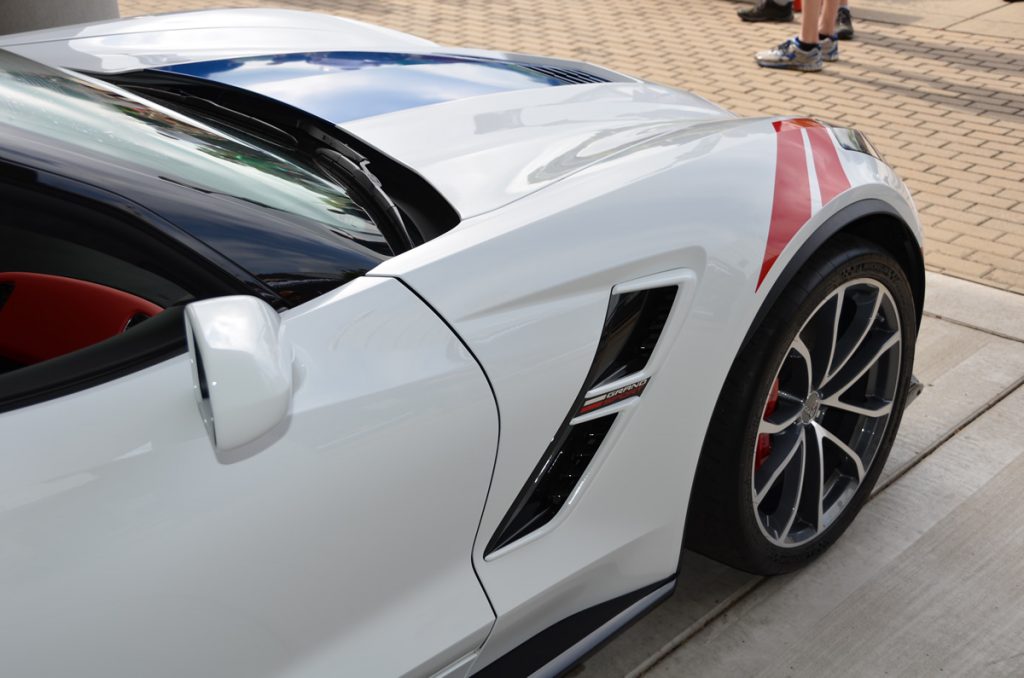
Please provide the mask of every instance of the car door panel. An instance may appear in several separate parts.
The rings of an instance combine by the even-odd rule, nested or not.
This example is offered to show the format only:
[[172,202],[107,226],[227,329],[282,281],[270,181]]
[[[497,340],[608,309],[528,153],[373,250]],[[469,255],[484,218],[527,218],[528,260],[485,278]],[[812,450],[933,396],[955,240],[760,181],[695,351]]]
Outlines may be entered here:
[[440,670],[479,648],[493,622],[493,613],[471,567],[472,546],[494,461],[498,414],[486,379],[471,355],[437,316],[396,280],[363,278],[283,315],[286,335],[296,351],[296,385],[290,416],[258,441],[227,453],[216,453],[196,409],[188,355],[182,355],[100,386],[0,415],[0,651],[7,675],[59,676],[278,676],[423,674]]

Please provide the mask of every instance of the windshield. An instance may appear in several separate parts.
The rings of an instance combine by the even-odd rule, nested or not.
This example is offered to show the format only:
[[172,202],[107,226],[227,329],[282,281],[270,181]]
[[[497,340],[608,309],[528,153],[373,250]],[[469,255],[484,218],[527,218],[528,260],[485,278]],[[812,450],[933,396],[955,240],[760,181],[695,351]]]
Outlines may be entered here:
[[337,234],[390,254],[383,236],[366,211],[351,198],[344,188],[284,159],[250,141],[243,142],[110,85],[61,70],[55,70],[0,49],[0,122],[80,147],[90,154],[143,166],[157,174],[208,193],[216,193],[314,220]]

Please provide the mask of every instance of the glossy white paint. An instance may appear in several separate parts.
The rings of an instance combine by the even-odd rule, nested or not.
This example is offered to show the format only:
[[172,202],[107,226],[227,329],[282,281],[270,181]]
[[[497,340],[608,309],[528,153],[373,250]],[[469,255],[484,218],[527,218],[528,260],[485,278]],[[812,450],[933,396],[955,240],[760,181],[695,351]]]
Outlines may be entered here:
[[116,72],[214,59],[280,53],[337,50],[417,51],[432,48],[432,42],[393,30],[349,19],[297,11],[270,9],[235,9],[151,15],[0,36],[0,47],[47,64],[91,72]]
[[[494,387],[502,417],[502,435],[495,472],[475,549],[476,568],[499,617],[476,665],[482,668],[542,629],[580,610],[670,576],[676,568],[690,487],[714,401],[746,330],[785,263],[824,220],[843,207],[865,198],[880,198],[897,207],[919,235],[916,218],[904,189],[890,169],[868,156],[838,149],[853,186],[816,213],[788,246],[760,289],[755,292],[771,212],[776,146],[771,118],[693,124],[634,146],[494,212],[469,219],[451,233],[381,265],[372,274],[400,276],[449,321],[483,363]],[[616,284],[678,268],[693,270],[696,290],[680,331],[666,338],[666,354],[638,404],[624,409],[601,450],[601,461],[571,509],[553,530],[487,560],[481,551],[535,465],[579,389],[589,367],[611,290]],[[472,279],[473,285],[451,284]]]
[[282,317],[295,352],[299,376],[289,417],[258,441],[225,453],[212,447],[195,406],[187,354],[90,390],[0,415],[0,653],[4,676],[63,677],[287,676],[292,677],[429,675],[475,651],[487,634],[494,616],[471,568],[471,548],[494,459],[498,428],[493,398],[479,367],[442,321],[396,280],[362,279]]
[[582,169],[604,161],[637,144],[684,127],[710,121],[733,119],[733,115],[697,96],[649,83],[612,83],[551,87],[474,97],[380,115],[343,124],[345,129],[416,170],[444,194],[464,218],[491,210],[532,193]]
[[[761,287],[757,286],[773,201],[776,138],[769,118],[739,120],[693,96],[638,82],[561,87],[480,97],[356,121],[346,127],[426,175],[467,218],[455,230],[381,265],[368,277],[284,316],[299,367],[291,415],[257,442],[229,454],[212,450],[188,394],[188,364],[176,360],[85,393],[0,416],[0,436],[24,446],[5,451],[0,486],[14,489],[0,514],[0,544],[15,544],[0,582],[9,609],[30,609],[0,627],[0,652],[23,662],[54,643],[70,643],[69,659],[49,659],[55,668],[81,667],[87,649],[102,660],[121,651],[126,676],[149,660],[170,674],[323,675],[462,674],[485,666],[543,629],[581,610],[669,577],[676,571],[690,487],[715,400],[744,335],[786,263],[828,217],[857,201],[877,197],[896,208],[921,242],[910,194],[890,169],[867,155],[837,149],[852,187],[818,210],[782,253]],[[618,419],[571,502],[546,528],[484,559],[483,549],[572,404],[590,365],[612,289],[679,270],[682,293],[646,375],[651,378],[642,397],[619,404]],[[120,53],[106,38],[53,37],[17,48],[65,66],[159,63],[207,58],[180,46],[163,53],[153,48],[165,26]],[[463,346],[411,293],[390,277],[402,279],[453,327],[485,369],[494,393]],[[79,642],[82,610],[113,610]],[[126,412],[113,431],[88,428],[113,410]],[[282,48],[269,36],[264,49],[245,43],[236,54],[266,53],[297,46]],[[75,452],[67,434],[46,427],[55,420],[70,422]],[[319,44],[342,45],[342,30]],[[51,637],[39,638],[30,629],[52,627]]]
[[282,335],[280,315],[263,300],[250,296],[228,296],[191,303],[185,310],[185,329],[193,378],[193,390],[200,414],[214,445],[220,450],[228,450],[253,441],[277,425],[286,415],[291,402],[293,382],[292,347]]

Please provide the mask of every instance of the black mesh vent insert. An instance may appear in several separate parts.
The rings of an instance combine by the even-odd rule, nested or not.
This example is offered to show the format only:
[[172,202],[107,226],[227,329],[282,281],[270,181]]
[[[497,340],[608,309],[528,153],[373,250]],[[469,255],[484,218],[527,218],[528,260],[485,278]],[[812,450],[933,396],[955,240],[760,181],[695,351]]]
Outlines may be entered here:
[[486,554],[494,551],[537,529],[552,519],[565,503],[611,428],[616,416],[612,414],[566,428],[558,438],[552,442],[532,476],[510,511],[506,515],[486,549]]
[[646,365],[663,330],[677,293],[677,286],[667,286],[613,296],[610,303],[600,347],[591,370],[591,379],[586,391],[604,382],[611,381],[643,369]]
[[567,84],[581,84],[604,83],[611,81],[600,76],[576,69],[563,68],[548,66],[544,66],[533,64],[519,64],[533,71],[541,74],[561,81]]

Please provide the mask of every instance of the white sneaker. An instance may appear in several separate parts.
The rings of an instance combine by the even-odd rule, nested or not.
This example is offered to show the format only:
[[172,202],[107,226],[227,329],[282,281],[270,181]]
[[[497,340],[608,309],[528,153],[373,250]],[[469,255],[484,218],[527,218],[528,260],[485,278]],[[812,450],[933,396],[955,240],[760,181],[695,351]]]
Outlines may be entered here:
[[820,46],[807,50],[800,48],[796,38],[792,38],[778,45],[774,50],[760,52],[755,55],[755,60],[761,67],[805,71],[820,71],[823,67],[822,50]]

